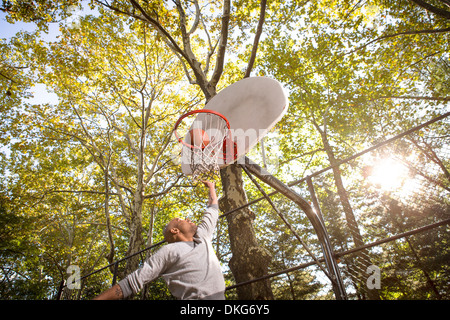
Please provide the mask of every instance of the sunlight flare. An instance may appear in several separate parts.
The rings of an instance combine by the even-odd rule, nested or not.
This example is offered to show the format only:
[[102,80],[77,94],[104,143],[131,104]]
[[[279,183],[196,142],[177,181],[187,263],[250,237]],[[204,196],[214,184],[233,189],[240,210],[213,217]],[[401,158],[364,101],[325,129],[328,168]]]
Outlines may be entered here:
[[409,175],[409,170],[403,164],[396,160],[391,158],[385,158],[377,162],[374,166],[371,174],[368,178],[371,183],[386,191],[392,191],[397,190],[403,186]]

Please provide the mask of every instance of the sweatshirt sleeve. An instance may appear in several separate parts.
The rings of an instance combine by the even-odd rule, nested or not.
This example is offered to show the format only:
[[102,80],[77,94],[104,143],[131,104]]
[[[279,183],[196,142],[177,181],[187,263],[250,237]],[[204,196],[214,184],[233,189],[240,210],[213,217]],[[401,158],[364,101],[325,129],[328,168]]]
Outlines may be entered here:
[[124,298],[127,298],[137,293],[141,290],[144,285],[154,280],[160,276],[165,270],[170,263],[172,259],[170,250],[168,250],[169,245],[166,245],[154,254],[146,261],[142,267],[127,276],[127,277],[120,281],[118,283],[122,291]]
[[199,225],[197,230],[197,234],[204,237],[211,238],[212,238],[213,233],[217,223],[219,209],[217,204],[213,204],[208,206],[204,213],[203,219]]

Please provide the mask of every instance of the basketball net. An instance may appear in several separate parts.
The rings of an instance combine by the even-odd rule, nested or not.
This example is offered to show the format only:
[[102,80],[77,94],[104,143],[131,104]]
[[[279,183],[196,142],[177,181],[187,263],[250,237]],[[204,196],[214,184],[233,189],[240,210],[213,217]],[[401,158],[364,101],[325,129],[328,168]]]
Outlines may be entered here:
[[190,166],[192,174],[192,179],[195,181],[214,180],[218,177],[220,169],[218,162],[218,158],[217,154],[222,152],[222,143],[209,143],[204,149],[198,148],[190,148],[187,146],[183,145],[183,153],[187,155],[190,160]]
[[[222,159],[222,164],[227,162],[226,150],[227,148],[227,141],[231,141],[231,133],[229,128],[229,124],[225,117],[218,113],[203,109],[194,111],[180,117],[175,127],[175,134],[178,140],[182,145],[181,159],[185,164],[189,164],[191,171],[193,181],[214,180],[219,177],[220,165],[219,160]],[[187,121],[191,115],[197,116],[197,120],[194,122]],[[183,132],[180,128],[187,126],[189,129]],[[189,135],[190,139],[185,136]]]

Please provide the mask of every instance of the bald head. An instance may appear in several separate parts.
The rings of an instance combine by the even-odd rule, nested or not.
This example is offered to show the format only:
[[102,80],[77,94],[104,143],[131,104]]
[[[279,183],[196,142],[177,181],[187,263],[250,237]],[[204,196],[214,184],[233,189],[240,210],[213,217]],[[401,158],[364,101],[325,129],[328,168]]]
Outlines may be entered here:
[[166,226],[163,231],[164,239],[169,243],[177,242],[182,241],[193,241],[193,237],[197,230],[197,225],[196,225],[188,219],[184,220],[180,218],[175,218],[170,221]]
[[166,225],[163,231],[163,235],[165,239],[168,243],[170,243],[174,242],[171,230],[174,228],[177,228],[178,224],[175,218]]

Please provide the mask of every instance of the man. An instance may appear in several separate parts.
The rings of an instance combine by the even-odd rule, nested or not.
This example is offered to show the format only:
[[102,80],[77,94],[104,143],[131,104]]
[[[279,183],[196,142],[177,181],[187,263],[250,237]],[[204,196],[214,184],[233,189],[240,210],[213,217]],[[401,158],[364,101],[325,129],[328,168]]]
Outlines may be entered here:
[[145,284],[154,280],[160,276],[164,278],[172,294],[179,299],[207,299],[224,300],[225,284],[219,262],[213,250],[211,242],[213,234],[218,218],[218,202],[214,182],[202,181],[209,190],[209,202],[202,221],[198,226],[187,219],[176,218],[170,221],[164,230],[164,237],[168,243],[148,259],[141,268],[130,274],[116,285],[99,295],[95,300],[109,300],[127,298],[140,291]]

